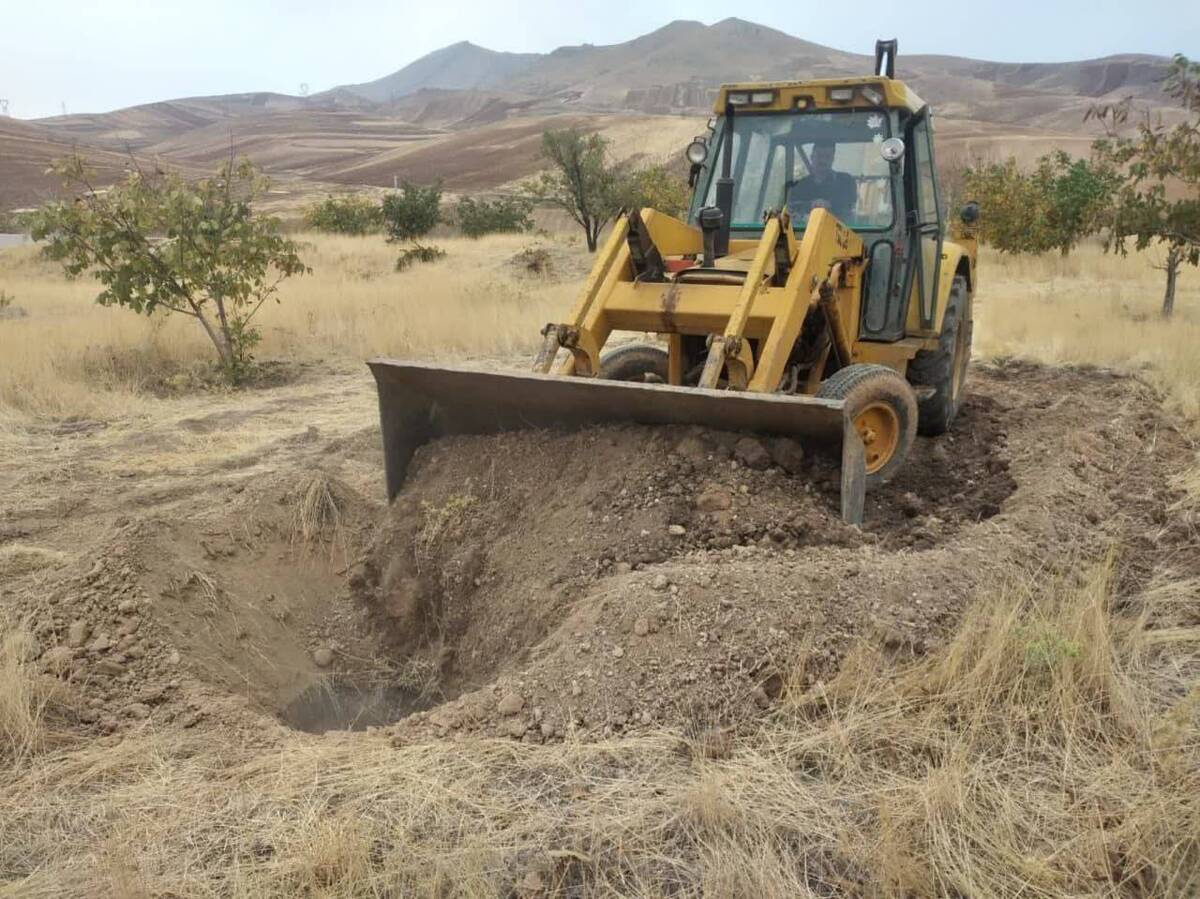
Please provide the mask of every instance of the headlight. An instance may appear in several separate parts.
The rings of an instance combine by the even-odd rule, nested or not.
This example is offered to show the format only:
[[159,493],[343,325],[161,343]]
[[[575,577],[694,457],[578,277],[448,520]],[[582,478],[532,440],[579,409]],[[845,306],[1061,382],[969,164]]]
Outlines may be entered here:
[[700,165],[704,163],[707,158],[708,152],[707,144],[702,138],[697,137],[687,147],[685,153],[687,160],[694,165]]
[[837,87],[835,88],[830,88],[828,94],[830,101],[843,102],[848,102],[852,100],[854,95],[854,87]]
[[754,105],[768,105],[774,102],[776,95],[775,91],[757,91],[750,94],[750,103]]
[[737,106],[748,105],[750,101],[750,96],[749,92],[741,91],[728,93],[727,97],[727,101],[730,105]]
[[905,145],[903,140],[897,137],[891,137],[884,140],[880,145],[880,154],[885,161],[892,162],[898,161],[903,157],[905,150]]

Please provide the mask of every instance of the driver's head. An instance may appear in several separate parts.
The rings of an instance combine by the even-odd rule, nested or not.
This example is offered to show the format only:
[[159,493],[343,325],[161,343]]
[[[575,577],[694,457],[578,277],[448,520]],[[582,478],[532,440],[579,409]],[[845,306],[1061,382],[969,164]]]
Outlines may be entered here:
[[832,170],[836,147],[833,141],[820,141],[814,144],[811,157],[814,173],[820,177],[828,175]]

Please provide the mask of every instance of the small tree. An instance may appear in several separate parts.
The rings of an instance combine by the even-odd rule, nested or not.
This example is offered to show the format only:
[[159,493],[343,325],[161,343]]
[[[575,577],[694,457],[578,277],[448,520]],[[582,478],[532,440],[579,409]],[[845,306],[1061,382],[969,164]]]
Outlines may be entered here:
[[411,248],[402,249],[396,264],[397,271],[404,269],[416,262],[432,261],[445,255],[444,251],[437,247],[421,245],[420,239],[426,236],[441,220],[440,208],[442,191],[441,181],[425,188],[404,180],[399,191],[388,194],[382,202],[382,215],[389,242],[408,242],[412,244]]
[[1122,138],[1115,133],[1128,114],[1128,105],[1107,106],[1088,112],[1104,121],[1111,136],[1096,142],[1097,155],[1124,172],[1106,246],[1124,255],[1131,240],[1139,251],[1157,242],[1166,247],[1166,256],[1161,266],[1166,278],[1162,309],[1164,318],[1173,315],[1178,273],[1182,264],[1200,265],[1200,65],[1177,54],[1165,84],[1165,89],[1191,116],[1171,129],[1146,117],[1138,126],[1136,138]]
[[979,201],[983,212],[979,231],[981,239],[1005,253],[1040,253],[1056,250],[1065,256],[1085,237],[1095,233],[1104,225],[1119,178],[1106,160],[1074,159],[1064,151],[1056,151],[1038,159],[1032,171],[1022,171],[1013,157],[1001,163],[981,164],[969,167],[963,172],[963,192],[966,197]]
[[588,251],[595,252],[601,230],[621,210],[620,198],[616,192],[617,173],[607,160],[608,141],[597,133],[570,128],[545,131],[542,136],[542,156],[553,166],[528,185],[531,198],[564,209],[584,230]]
[[383,217],[381,205],[369,197],[359,194],[340,197],[329,196],[324,200],[307,207],[304,214],[304,221],[307,226],[321,232],[354,235],[363,235],[377,232],[383,227]]
[[618,172],[616,179],[616,187],[619,206],[626,209],[636,209],[650,207],[672,216],[681,217],[686,214],[690,201],[690,193],[685,179],[665,165],[654,165],[643,169]]
[[310,271],[298,257],[296,244],[279,234],[279,220],[256,213],[252,203],[269,185],[248,160],[227,162],[212,178],[189,182],[174,172],[132,170],[123,182],[102,192],[93,188],[82,159],[74,155],[58,162],[54,168],[75,195],[71,200],[48,203],[32,217],[32,237],[46,241],[45,256],[62,262],[69,278],[91,273],[104,285],[96,300],[102,305],[118,305],[149,315],[159,311],[195,317],[213,343],[222,369],[231,384],[241,381],[252,363],[252,351],[261,336],[250,323],[267,300],[278,299],[277,286],[285,278]]
[[502,197],[491,200],[462,197],[455,208],[454,217],[463,234],[474,239],[490,233],[513,233],[529,231],[534,226],[531,216],[533,201],[526,197]]

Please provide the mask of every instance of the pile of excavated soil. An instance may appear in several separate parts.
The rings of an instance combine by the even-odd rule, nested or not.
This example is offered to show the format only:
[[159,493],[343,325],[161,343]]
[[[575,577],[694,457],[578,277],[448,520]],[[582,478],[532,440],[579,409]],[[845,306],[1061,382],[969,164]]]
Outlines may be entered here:
[[787,690],[811,688],[829,677],[859,640],[900,655],[922,654],[948,638],[968,603],[1012,577],[1125,547],[1117,579],[1132,586],[1148,582],[1155,559],[1196,560],[1193,526],[1170,510],[1180,497],[1171,480],[1193,453],[1143,383],[1105,373],[1010,364],[974,370],[966,406],[951,435],[919,441],[896,481],[868,496],[863,528],[846,527],[838,517],[835,467],[790,442],[690,428],[607,426],[575,432],[533,431],[440,440],[419,449],[402,492],[390,509],[370,494],[381,489],[376,429],[325,443],[307,432],[275,448],[276,470],[264,476],[264,456],[235,460],[190,491],[152,479],[122,492],[121,508],[70,562],[21,554],[19,541],[40,524],[32,517],[6,519],[0,537],[0,597],[31,630],[27,658],[47,674],[69,680],[80,700],[80,725],[104,733],[143,724],[232,730],[244,741],[277,741],[286,727],[315,732],[385,726],[397,741],[484,733],[531,741],[602,737],[667,727],[721,734],[755,720]]
[[1160,440],[1156,453],[1186,452],[1181,440],[1167,438],[1149,392],[1138,383],[1109,376],[1013,366],[974,376],[970,400],[950,436],[919,442],[902,476],[869,497],[863,528],[846,527],[838,518],[835,468],[790,443],[691,428],[603,427],[572,433],[542,431],[442,439],[419,450],[403,490],[351,583],[395,655],[427,672],[427,692],[447,700],[398,724],[396,738],[481,732],[534,740],[600,736],[665,726],[708,729],[734,726],[768,707],[787,687],[810,686],[831,674],[854,641],[867,637],[898,653],[924,653],[950,633],[966,603],[1009,571],[1049,557],[1095,552],[1127,523],[1109,516],[1114,500],[1136,482],[1162,508],[1170,491],[1162,468],[1151,462],[1136,477],[1126,470],[1130,441]]

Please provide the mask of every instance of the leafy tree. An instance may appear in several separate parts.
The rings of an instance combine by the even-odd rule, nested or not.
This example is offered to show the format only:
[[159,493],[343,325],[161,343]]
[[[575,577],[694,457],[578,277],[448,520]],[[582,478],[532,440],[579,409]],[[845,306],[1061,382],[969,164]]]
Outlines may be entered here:
[[455,208],[454,217],[461,231],[468,237],[477,238],[490,233],[509,233],[529,231],[533,226],[531,215],[534,201],[527,197],[502,197],[491,200],[462,197]]
[[279,233],[279,220],[256,213],[252,204],[269,185],[248,160],[225,162],[214,177],[190,182],[174,172],[131,170],[123,182],[101,192],[93,188],[82,159],[74,155],[58,162],[54,168],[74,194],[74,199],[48,203],[33,216],[32,236],[46,242],[45,256],[62,262],[69,278],[92,273],[103,287],[96,300],[102,305],[118,305],[149,315],[159,311],[195,317],[214,345],[221,367],[232,384],[241,381],[252,365],[252,351],[260,336],[251,321],[267,300],[278,300],[277,289],[282,279],[310,271],[299,258],[296,245]]
[[595,252],[602,229],[622,210],[649,206],[679,216],[687,209],[689,198],[686,182],[665,166],[657,165],[638,170],[628,166],[609,162],[608,155],[610,142],[597,133],[571,128],[562,130],[550,130],[543,133],[542,156],[553,165],[528,186],[530,197],[565,210],[584,230],[589,251]]
[[617,173],[616,183],[619,205],[626,209],[650,207],[673,216],[682,217],[687,211],[690,201],[690,194],[686,180],[665,165],[654,165],[643,169]]
[[574,128],[547,131],[542,134],[542,156],[551,163],[551,169],[543,173],[528,186],[533,199],[564,209],[584,230],[588,251],[595,252],[598,238],[605,225],[615,217],[621,207],[617,189],[618,174],[607,158],[609,141],[597,133]]
[[382,203],[382,215],[389,240],[410,242],[419,245],[419,240],[430,232],[441,220],[440,210],[442,187],[440,181],[425,188],[404,180],[399,191],[387,194]]
[[1170,128],[1147,117],[1138,124],[1136,137],[1118,137],[1115,132],[1128,116],[1128,103],[1089,111],[1107,125],[1111,135],[1095,144],[1096,155],[1124,173],[1106,245],[1124,255],[1131,240],[1139,251],[1155,243],[1166,247],[1166,258],[1160,267],[1167,276],[1161,313],[1166,317],[1173,315],[1178,272],[1183,264],[1200,265],[1200,64],[1177,54],[1165,83],[1165,90],[1187,111],[1189,118]]
[[980,237],[1003,253],[1039,253],[1057,250],[1065,256],[1084,238],[1099,231],[1105,223],[1119,179],[1113,167],[1105,160],[1074,159],[1063,151],[1056,151],[1038,159],[1032,171],[1023,171],[1012,157],[1005,161],[968,167],[963,174],[963,193],[981,205]]
[[404,180],[399,191],[387,194],[382,203],[382,214],[388,239],[392,242],[408,242],[412,244],[411,248],[402,249],[396,263],[397,270],[403,270],[415,262],[431,261],[445,255],[445,251],[433,246],[423,246],[420,241],[441,221],[441,206],[442,186],[440,181],[425,188]]
[[321,232],[354,235],[363,235],[381,231],[383,224],[383,212],[380,203],[364,195],[357,194],[341,197],[328,196],[325,200],[312,204],[305,210],[304,219],[307,226]]

